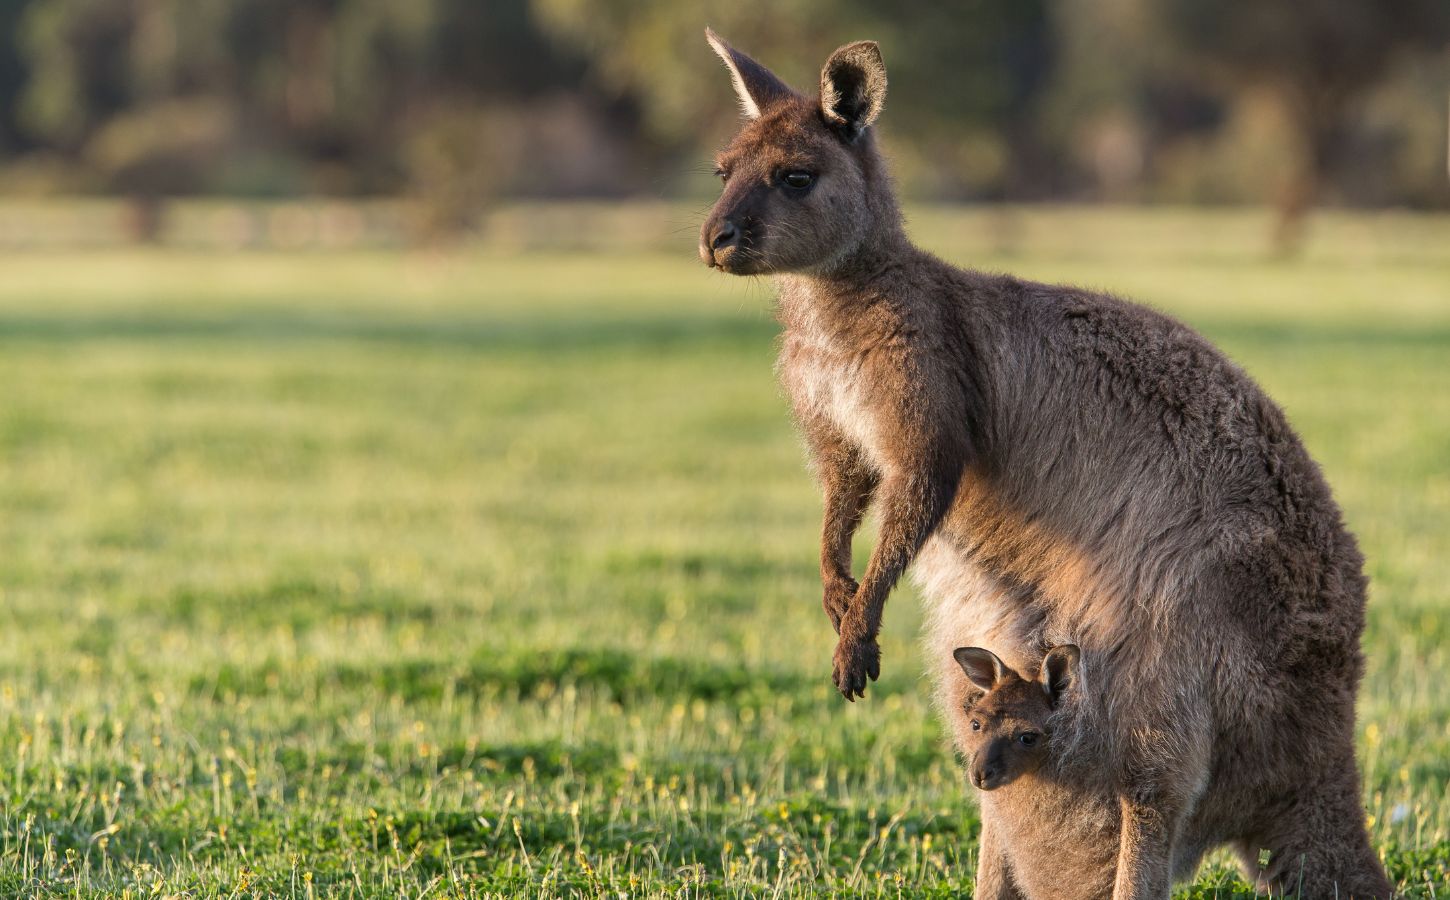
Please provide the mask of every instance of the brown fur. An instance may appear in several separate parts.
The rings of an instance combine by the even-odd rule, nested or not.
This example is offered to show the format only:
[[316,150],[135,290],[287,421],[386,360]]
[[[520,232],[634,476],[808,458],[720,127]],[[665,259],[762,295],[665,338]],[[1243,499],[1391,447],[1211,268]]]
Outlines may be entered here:
[[[1352,740],[1365,591],[1361,557],[1321,474],[1278,409],[1246,375],[1191,329],[1158,313],[1097,293],[955,268],[910,245],[871,126],[885,99],[886,72],[874,43],[853,43],[833,53],[822,73],[824,99],[803,97],[711,34],[751,117],[719,159],[726,187],[701,231],[701,259],[729,273],[775,275],[784,330],[777,367],[813,459],[825,498],[821,561],[825,609],[839,633],[832,678],[853,699],[879,674],[878,632],[886,596],[912,561],[929,603],[927,636],[942,708],[960,737],[969,685],[949,653],[961,645],[991,646],[1017,671],[1034,671],[1048,646],[1070,642],[1082,646],[1085,709],[1056,740],[1108,778],[1121,825],[1114,898],[1166,898],[1171,877],[1204,852],[1203,835],[1228,835],[1252,874],[1260,848],[1273,852],[1263,879],[1278,892],[1303,885],[1304,897],[1387,897],[1390,890],[1365,833]],[[984,809],[982,896],[1019,896],[1000,873],[1001,822]],[[878,539],[859,586],[851,577],[850,541],[869,504],[880,519]]]

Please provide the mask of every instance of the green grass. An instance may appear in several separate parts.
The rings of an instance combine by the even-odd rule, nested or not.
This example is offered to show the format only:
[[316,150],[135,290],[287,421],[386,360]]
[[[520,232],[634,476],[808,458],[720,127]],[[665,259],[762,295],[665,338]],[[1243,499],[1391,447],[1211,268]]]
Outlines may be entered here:
[[[852,706],[829,685],[833,633],[819,607],[815,565],[818,501],[773,378],[768,284],[716,276],[696,264],[687,231],[669,253],[627,246],[566,254],[223,254],[175,250],[31,253],[0,258],[0,895],[161,896],[958,895],[971,889],[978,818],[933,712],[917,642],[919,608],[908,587],[888,606],[883,680]],[[917,216],[921,239],[958,261],[1112,289],[1184,315],[1246,366],[1283,403],[1335,486],[1373,574],[1360,745],[1372,835],[1408,898],[1447,897],[1450,819],[1450,219],[1329,217],[1301,263],[1262,259],[1260,218],[1238,214],[1049,211],[1001,217],[931,210]],[[1251,896],[1217,857],[1182,898]]]

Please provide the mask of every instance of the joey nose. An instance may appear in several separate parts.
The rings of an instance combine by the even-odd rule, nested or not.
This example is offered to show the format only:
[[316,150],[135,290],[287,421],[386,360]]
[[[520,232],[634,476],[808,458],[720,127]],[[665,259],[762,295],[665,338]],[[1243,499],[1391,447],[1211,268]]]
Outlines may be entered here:
[[989,765],[979,765],[973,767],[970,776],[973,785],[979,789],[984,790],[990,790],[993,786],[993,781],[997,773],[997,767]]

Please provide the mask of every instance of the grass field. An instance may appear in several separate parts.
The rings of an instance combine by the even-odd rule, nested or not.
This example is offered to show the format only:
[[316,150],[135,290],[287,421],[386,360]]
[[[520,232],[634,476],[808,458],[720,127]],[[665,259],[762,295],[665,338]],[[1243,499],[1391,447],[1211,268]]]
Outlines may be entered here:
[[[882,681],[854,706],[836,696],[828,680],[834,636],[820,608],[815,565],[818,499],[773,380],[769,285],[715,275],[696,264],[687,230],[674,248],[433,254],[126,251],[11,253],[0,262],[0,895],[29,896],[945,896],[970,892],[978,819],[930,704],[917,642],[919,608],[908,587],[888,606]],[[1255,215],[1046,211],[1009,217],[926,210],[913,219],[919,238],[956,261],[1111,289],[1174,311],[1215,339],[1283,404],[1335,486],[1374,577],[1359,741],[1371,834],[1407,898],[1450,897],[1450,218],[1323,218],[1306,260],[1266,261]],[[1218,857],[1180,897],[1252,896]]]

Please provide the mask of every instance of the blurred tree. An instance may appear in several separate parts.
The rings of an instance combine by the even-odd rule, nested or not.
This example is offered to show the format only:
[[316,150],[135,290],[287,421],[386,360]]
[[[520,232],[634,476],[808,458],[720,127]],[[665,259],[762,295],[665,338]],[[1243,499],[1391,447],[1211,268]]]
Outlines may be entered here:
[[[21,51],[32,71],[20,107],[20,124],[30,135],[65,154],[81,157],[89,139],[111,117],[123,114],[138,101],[131,65],[132,40],[141,33],[141,7],[127,0],[41,0],[30,5],[21,23]],[[133,194],[130,220],[135,237],[152,241],[160,231],[159,195],[147,188]]]
[[[492,0],[486,5],[467,0],[426,0],[412,5],[385,0],[352,0],[338,16],[338,85],[352,146],[363,156],[372,148],[384,149],[368,162],[381,172],[390,171],[417,206],[419,236],[434,242],[473,229],[490,201],[504,191],[525,189],[530,183],[530,169],[542,155],[537,132],[548,119],[555,94],[589,95],[583,60],[548,39],[535,22],[527,0]],[[575,156],[589,155],[604,136],[593,132],[569,148]],[[549,158],[564,169],[570,164]]]
[[[239,184],[228,172],[248,172],[258,190],[269,176],[286,192],[309,188],[332,193],[410,191],[420,202],[437,206],[424,216],[432,231],[467,228],[489,198],[512,183],[524,155],[497,148],[500,135],[488,129],[486,110],[530,103],[551,91],[578,91],[584,63],[561,52],[535,25],[527,0],[412,0],[207,0],[0,0],[0,24],[9,16],[21,25],[14,63],[29,69],[19,99],[16,133],[95,172],[103,187],[131,197],[137,238],[157,236],[164,197]],[[296,184],[290,159],[306,161],[308,183]],[[0,116],[0,140],[8,143],[5,119]],[[0,89],[16,90],[14,78],[0,82]],[[8,58],[0,52],[0,77]]]
[[237,132],[229,106],[204,98],[156,102],[116,115],[97,128],[85,148],[84,158],[112,190],[129,198],[127,225],[134,240],[151,243],[159,239],[164,225],[164,204],[167,197],[195,192],[207,179],[216,159],[221,158]]
[[[1281,244],[1296,241],[1304,211],[1318,192],[1356,204],[1450,204],[1444,164],[1445,53],[1409,54],[1450,40],[1450,0],[1271,0],[1226,6],[1206,0],[899,0],[888,9],[867,0],[786,0],[728,7],[685,0],[0,0],[0,177],[6,188],[109,191],[131,197],[137,237],[156,235],[167,196],[202,192],[258,196],[402,194],[414,200],[423,235],[470,230],[495,197],[630,193],[687,158],[699,162],[729,134],[729,89],[700,34],[706,21],[804,91],[814,91],[824,53],[846,40],[868,37],[881,41],[892,79],[884,138],[907,195],[924,199],[1163,198],[1192,202],[1250,202],[1270,193],[1278,161],[1297,154],[1296,174],[1279,192]],[[682,187],[674,178],[653,179],[666,194]]]
[[1293,173],[1279,192],[1275,245],[1281,252],[1293,252],[1302,240],[1304,217],[1334,165],[1353,103],[1380,79],[1398,56],[1415,48],[1440,49],[1450,37],[1450,3],[1445,0],[1260,0],[1250,3],[1225,4],[1214,0],[1164,0],[1161,6],[1169,34],[1210,77],[1232,88],[1261,85],[1274,92],[1299,143]]
[[20,122],[28,133],[61,149],[76,150],[99,121],[125,106],[129,99],[126,52],[133,25],[130,4],[124,0],[41,0],[29,6],[20,26],[20,50],[31,71],[20,107]]
[[1152,196],[1145,188],[1152,175],[1152,165],[1157,152],[1189,135],[1218,128],[1222,121],[1221,104],[1160,61],[1162,41],[1148,8],[1152,0],[1055,0],[1050,9],[1059,57],[1039,113],[1039,127],[1060,168],[1058,193],[1117,202]]
[[728,103],[728,87],[703,40],[705,22],[802,91],[814,92],[826,53],[841,42],[868,37],[881,41],[892,83],[887,102],[891,123],[889,134],[904,138],[892,146],[905,180],[939,197],[966,193],[1023,196],[1046,192],[1050,173],[1037,152],[1034,105],[1053,59],[1046,0],[974,0],[950,5],[928,0],[899,0],[888,9],[864,0],[778,0],[767,7],[712,4],[699,0],[533,0],[541,21],[552,34],[590,57],[592,74],[617,95],[638,96],[650,137],[663,147],[698,152],[701,135],[724,138],[720,109]]
[[947,5],[931,0],[900,0],[886,13],[876,4],[861,4],[870,15],[863,33],[878,36],[884,45],[892,88],[893,131],[899,127],[903,140],[893,145],[899,156],[906,141],[916,150],[902,161],[939,173],[929,183],[917,176],[918,187],[941,199],[983,197],[1023,201],[1056,195],[1061,186],[1061,169],[1042,132],[1042,102],[1060,56],[1047,0],[975,0]]
[[20,93],[25,74],[25,66],[19,47],[14,39],[24,15],[25,9],[30,0],[0,0],[0,155],[11,153],[25,145],[17,120]]

